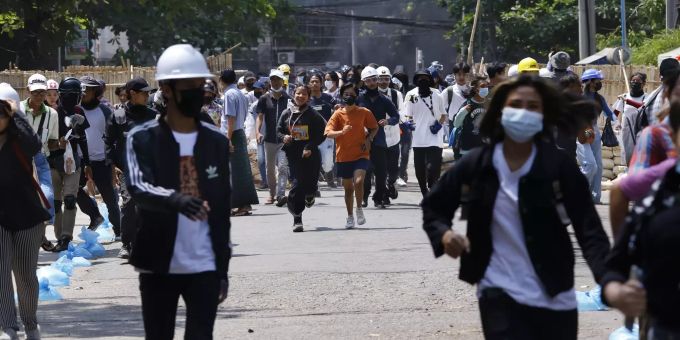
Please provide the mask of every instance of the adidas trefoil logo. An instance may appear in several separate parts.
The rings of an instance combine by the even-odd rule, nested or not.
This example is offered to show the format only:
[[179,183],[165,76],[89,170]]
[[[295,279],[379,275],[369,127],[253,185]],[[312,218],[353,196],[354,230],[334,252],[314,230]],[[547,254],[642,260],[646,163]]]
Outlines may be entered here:
[[216,178],[220,175],[217,174],[217,167],[215,166],[210,166],[206,169],[206,173],[208,174],[208,177],[206,178],[211,179]]

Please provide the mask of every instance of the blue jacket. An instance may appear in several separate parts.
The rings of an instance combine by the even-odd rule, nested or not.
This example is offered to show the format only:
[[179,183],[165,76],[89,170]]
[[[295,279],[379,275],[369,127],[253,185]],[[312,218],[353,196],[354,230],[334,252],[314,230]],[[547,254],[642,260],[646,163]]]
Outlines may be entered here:
[[[367,93],[363,93],[358,98],[357,105],[369,109],[374,115],[377,122],[383,119],[388,119],[388,125],[396,125],[399,121],[399,114],[396,108],[390,99],[383,95],[378,93],[377,97],[370,97]],[[379,127],[378,131],[373,141],[372,145],[387,148],[385,132],[383,127]]]

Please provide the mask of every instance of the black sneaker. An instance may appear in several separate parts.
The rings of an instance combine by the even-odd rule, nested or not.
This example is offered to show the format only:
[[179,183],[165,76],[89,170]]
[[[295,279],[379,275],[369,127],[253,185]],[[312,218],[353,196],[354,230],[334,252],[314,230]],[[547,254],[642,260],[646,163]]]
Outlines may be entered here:
[[398,197],[398,192],[394,184],[390,184],[392,185],[388,185],[388,192],[389,198],[393,199],[397,199]]
[[104,220],[103,216],[100,215],[94,219],[91,219],[91,221],[88,227],[88,229],[92,231],[96,231],[100,225],[104,222]]
[[375,208],[380,209],[384,209],[386,208],[383,202],[381,202],[375,201],[374,204]]
[[281,196],[283,197],[278,197],[277,200],[276,206],[278,207],[282,207],[286,206],[287,202],[288,201],[287,196]]
[[304,230],[304,229],[301,216],[294,216],[293,232],[303,232]]
[[307,208],[311,208],[315,203],[315,197],[313,196],[309,196],[305,198],[305,205]]
[[389,197],[386,197],[383,201],[383,205],[388,206],[392,205],[391,204],[391,201]]
[[68,246],[72,239],[73,238],[69,237],[65,236],[67,237],[62,237],[58,242],[56,246],[54,247],[53,252],[57,252],[56,253],[64,251],[68,249]]
[[317,190],[314,195],[316,197],[321,197],[321,194],[319,190]]
[[362,203],[362,207],[364,207],[364,208],[368,206],[368,202],[365,198]]

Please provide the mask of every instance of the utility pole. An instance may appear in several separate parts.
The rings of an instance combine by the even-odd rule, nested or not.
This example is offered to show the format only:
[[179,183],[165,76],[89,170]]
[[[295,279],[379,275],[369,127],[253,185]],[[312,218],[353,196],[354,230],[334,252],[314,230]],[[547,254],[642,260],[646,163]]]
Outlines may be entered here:
[[580,59],[583,59],[595,53],[595,9],[592,0],[579,0],[579,51]]
[[350,13],[352,15],[351,26],[351,55],[352,65],[357,65],[357,61],[356,38],[356,32],[355,23],[356,21],[354,17],[354,10],[351,10]]
[[676,27],[677,15],[677,9],[678,7],[677,0],[666,0],[666,29],[669,30],[673,29]]
[[620,3],[620,13],[622,41],[622,48],[626,48],[627,46],[627,36],[626,19],[625,0],[621,0]]

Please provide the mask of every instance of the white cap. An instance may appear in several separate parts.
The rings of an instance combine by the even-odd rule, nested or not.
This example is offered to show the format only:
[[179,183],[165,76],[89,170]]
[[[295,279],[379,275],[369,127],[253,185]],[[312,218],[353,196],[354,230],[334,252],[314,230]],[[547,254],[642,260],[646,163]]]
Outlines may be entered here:
[[376,69],[378,76],[391,76],[390,70],[386,67],[385,66],[381,66]]
[[282,71],[278,69],[272,69],[270,72],[269,76],[270,80],[272,77],[277,77],[283,80],[287,79],[286,78],[283,72],[284,71]]
[[208,68],[204,57],[189,44],[177,44],[169,47],[164,51],[158,60],[155,78],[157,81],[173,79],[208,78],[214,77]]
[[240,84],[245,84],[245,80],[243,75],[242,77],[239,78],[237,83]]
[[361,75],[361,79],[362,81],[368,78],[378,76],[378,73],[375,68],[368,66],[367,66],[362,70]]
[[59,84],[58,82],[53,79],[48,79],[46,83],[47,87],[47,90],[58,90]]
[[510,77],[514,77],[518,75],[518,65],[513,65],[508,69],[507,76]]
[[29,77],[27,86],[29,91],[42,90],[47,90],[47,80],[45,76],[41,74],[34,74]]
[[17,92],[10,84],[6,83],[2,82],[4,83],[0,83],[0,100],[12,100],[16,102],[18,106],[19,101],[20,103],[20,98],[18,93]]

